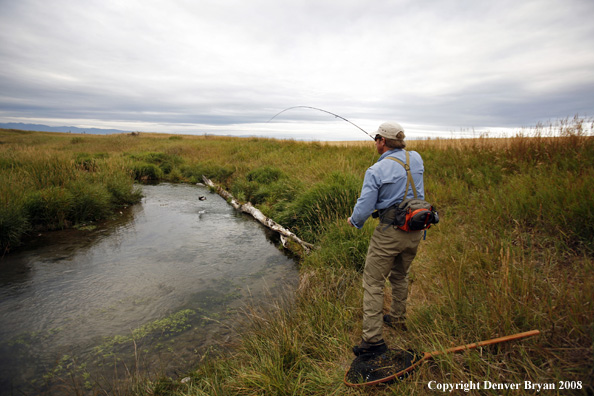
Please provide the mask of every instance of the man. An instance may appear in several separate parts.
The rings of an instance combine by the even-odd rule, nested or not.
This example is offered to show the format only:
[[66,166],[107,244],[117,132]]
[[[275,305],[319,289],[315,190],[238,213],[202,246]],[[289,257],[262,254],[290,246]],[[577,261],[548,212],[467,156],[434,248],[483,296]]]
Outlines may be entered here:
[[[354,355],[359,355],[369,353],[380,354],[388,350],[382,335],[383,322],[394,328],[406,331],[406,302],[408,295],[408,274],[411,263],[416,255],[423,231],[406,232],[389,223],[388,218],[394,206],[406,198],[414,198],[413,186],[407,186],[407,176],[405,168],[399,163],[386,157],[394,157],[406,164],[405,137],[403,128],[394,121],[381,124],[375,136],[375,145],[380,157],[378,161],[366,171],[361,194],[348,221],[350,225],[360,229],[375,209],[380,213],[380,223],[376,228],[370,241],[363,276],[364,297],[363,302],[363,326],[362,341],[360,345],[353,347]],[[410,170],[417,192],[417,198],[424,199],[423,173],[424,169],[422,158],[417,152],[410,151]],[[390,281],[392,288],[392,302],[389,314],[383,315],[383,292],[386,278]]]

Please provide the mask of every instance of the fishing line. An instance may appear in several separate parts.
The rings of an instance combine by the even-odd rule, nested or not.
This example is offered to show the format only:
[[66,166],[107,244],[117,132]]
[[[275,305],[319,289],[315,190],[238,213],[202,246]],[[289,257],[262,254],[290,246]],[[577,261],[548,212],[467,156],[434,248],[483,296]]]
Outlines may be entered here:
[[341,116],[326,110],[315,107],[309,106],[294,106],[285,109],[276,114],[271,118],[267,122],[267,123],[271,121],[279,115],[289,110],[299,108],[306,108],[316,110],[332,115],[345,121],[356,127],[367,135],[372,139],[375,140],[374,136],[371,135],[366,131],[357,125],[345,118]]

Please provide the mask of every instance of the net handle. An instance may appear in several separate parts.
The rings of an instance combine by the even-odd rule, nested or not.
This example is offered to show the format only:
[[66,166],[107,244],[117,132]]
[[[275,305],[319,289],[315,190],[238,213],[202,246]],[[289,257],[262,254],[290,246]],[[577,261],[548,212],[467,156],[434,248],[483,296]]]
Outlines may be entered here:
[[360,387],[379,384],[399,377],[413,370],[427,360],[428,360],[435,356],[443,354],[458,352],[483,346],[490,345],[507,341],[515,340],[531,336],[540,334],[540,330],[532,330],[530,331],[524,332],[511,335],[464,345],[447,349],[443,351],[425,352],[423,353],[423,357],[409,366],[398,372],[388,377],[364,383],[353,384],[348,382],[346,378],[348,373],[346,373],[343,381],[347,386],[354,387]]
[[432,357],[444,354],[453,353],[475,348],[494,344],[509,341],[515,340],[523,338],[540,334],[540,330],[532,330],[529,331],[501,337],[483,341],[468,344],[447,349],[442,351],[440,350],[435,351],[428,354]]

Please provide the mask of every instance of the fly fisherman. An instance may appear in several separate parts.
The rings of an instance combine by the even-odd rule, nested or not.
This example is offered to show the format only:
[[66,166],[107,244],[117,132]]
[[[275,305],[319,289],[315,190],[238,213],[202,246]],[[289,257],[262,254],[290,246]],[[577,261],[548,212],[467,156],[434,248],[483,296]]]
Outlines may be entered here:
[[[405,198],[413,198],[414,194],[412,184],[405,193],[407,186],[407,176],[404,166],[386,157],[394,157],[406,164],[405,135],[402,126],[394,122],[382,123],[376,133],[375,144],[380,159],[366,171],[360,196],[348,221],[349,225],[360,229],[374,210],[378,211],[380,223],[376,228],[370,241],[363,276],[364,299],[363,304],[362,343],[352,348],[356,356],[363,354],[380,354],[388,350],[382,336],[383,323],[398,330],[406,331],[406,302],[408,295],[408,273],[424,231],[404,231],[389,223],[393,221],[394,207]],[[422,158],[417,152],[410,151],[410,168],[419,199],[424,199],[423,175],[424,169]],[[390,281],[392,288],[392,300],[390,314],[383,315],[384,286],[386,278]]]

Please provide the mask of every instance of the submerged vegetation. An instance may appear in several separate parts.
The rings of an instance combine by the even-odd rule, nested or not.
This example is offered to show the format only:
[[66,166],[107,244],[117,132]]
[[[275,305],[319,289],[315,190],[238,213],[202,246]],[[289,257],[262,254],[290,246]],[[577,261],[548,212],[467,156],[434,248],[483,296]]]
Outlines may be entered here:
[[240,200],[251,201],[266,214],[318,248],[300,259],[300,284],[291,308],[249,313],[249,324],[229,352],[203,361],[180,378],[131,378],[128,394],[225,395],[427,394],[429,380],[438,383],[465,383],[472,382],[554,384],[559,392],[562,383],[574,384],[573,393],[594,392],[594,194],[594,138],[585,120],[575,119],[560,125],[559,136],[549,136],[541,125],[527,135],[504,138],[481,137],[465,140],[434,140],[409,142],[409,148],[424,156],[426,197],[438,208],[442,222],[429,230],[412,267],[408,333],[385,330],[385,337],[390,347],[430,351],[535,329],[541,330],[541,336],[436,358],[402,382],[386,387],[358,390],[345,387],[341,381],[353,358],[350,347],[359,341],[361,330],[361,274],[368,243],[377,220],[369,219],[361,231],[345,224],[359,193],[364,171],[378,158],[370,142],[355,145],[215,137],[167,136],[154,134],[94,136],[0,130],[0,212],[2,247],[13,247],[34,228],[57,229],[107,217],[117,206],[133,204],[139,198],[132,181],[199,182],[204,174],[230,191]]

